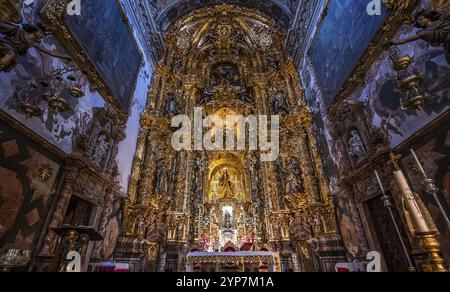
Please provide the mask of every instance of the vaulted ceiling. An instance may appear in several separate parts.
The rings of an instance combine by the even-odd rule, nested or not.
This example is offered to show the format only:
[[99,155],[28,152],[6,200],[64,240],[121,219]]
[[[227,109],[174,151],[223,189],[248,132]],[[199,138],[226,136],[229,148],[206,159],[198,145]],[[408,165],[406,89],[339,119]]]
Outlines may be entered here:
[[326,4],[328,0],[123,0],[124,6],[128,8],[131,13],[131,23],[135,26],[139,38],[144,47],[144,53],[152,63],[154,69],[159,59],[163,55],[164,49],[164,35],[171,25],[175,23],[180,19],[194,11],[205,7],[220,4],[230,4],[243,6],[256,9],[277,21],[287,34],[285,46],[292,57],[298,61],[303,55],[306,50],[307,39],[311,33],[311,28],[317,20],[320,14],[317,12]]
[[154,15],[160,29],[164,31],[177,20],[195,10],[201,8],[212,5],[223,3],[241,5],[257,9],[263,12],[277,20],[283,25],[286,30],[289,29],[291,23],[295,15],[299,0],[218,0],[158,0],[154,1],[150,1],[154,11]]

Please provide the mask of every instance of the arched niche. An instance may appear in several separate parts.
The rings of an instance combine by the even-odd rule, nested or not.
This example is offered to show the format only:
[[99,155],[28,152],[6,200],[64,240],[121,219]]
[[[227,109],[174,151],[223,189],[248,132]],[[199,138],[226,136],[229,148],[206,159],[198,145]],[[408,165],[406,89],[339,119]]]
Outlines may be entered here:
[[248,188],[247,175],[246,175],[244,166],[238,157],[233,155],[229,155],[226,157],[221,157],[213,160],[209,166],[209,171],[207,179],[207,186],[206,190],[205,203],[213,204],[224,203],[251,203],[251,197]]

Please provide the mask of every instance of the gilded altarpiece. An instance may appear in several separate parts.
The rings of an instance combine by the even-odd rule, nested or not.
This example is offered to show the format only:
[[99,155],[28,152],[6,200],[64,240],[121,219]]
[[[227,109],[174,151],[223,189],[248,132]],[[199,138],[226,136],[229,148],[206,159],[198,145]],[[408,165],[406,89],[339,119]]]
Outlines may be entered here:
[[[199,10],[180,20],[166,32],[166,53],[156,73],[148,98],[148,106],[141,119],[141,130],[126,207],[123,234],[116,252],[123,259],[134,261],[138,258],[143,261],[142,269],[163,271],[184,270],[185,254],[191,251],[211,252],[256,251],[272,251],[282,260],[278,270],[291,271],[326,269],[326,261],[341,261],[342,250],[330,247],[340,246],[340,240],[336,233],[334,210],[322,172],[321,158],[316,147],[316,139],[313,133],[311,115],[304,102],[304,96],[295,67],[283,49],[285,34],[280,25],[266,16],[251,9],[228,5],[220,5]],[[170,128],[172,117],[181,114],[188,115],[193,122],[195,109],[201,107],[203,115],[227,116],[280,115],[280,156],[273,162],[260,162],[260,151],[208,151],[197,149],[176,152],[171,145],[171,136],[177,129]],[[237,129],[226,129],[234,132],[235,136],[246,135]],[[264,263],[259,268],[264,270]]]

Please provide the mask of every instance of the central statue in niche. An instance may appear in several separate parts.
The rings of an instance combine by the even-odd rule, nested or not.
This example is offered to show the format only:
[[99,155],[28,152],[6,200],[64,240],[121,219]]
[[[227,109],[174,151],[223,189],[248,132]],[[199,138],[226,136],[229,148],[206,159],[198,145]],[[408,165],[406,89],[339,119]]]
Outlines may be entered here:
[[230,204],[238,204],[247,202],[251,202],[246,179],[245,169],[239,160],[240,158],[234,154],[226,154],[222,153],[210,158],[209,174],[206,183],[207,187],[205,191],[205,198],[204,202],[211,204],[220,204],[223,202]]
[[228,170],[225,170],[223,174],[221,176],[219,181],[220,193],[222,194],[221,198],[224,199],[235,199],[236,197],[235,189],[231,180],[231,178],[228,172]]

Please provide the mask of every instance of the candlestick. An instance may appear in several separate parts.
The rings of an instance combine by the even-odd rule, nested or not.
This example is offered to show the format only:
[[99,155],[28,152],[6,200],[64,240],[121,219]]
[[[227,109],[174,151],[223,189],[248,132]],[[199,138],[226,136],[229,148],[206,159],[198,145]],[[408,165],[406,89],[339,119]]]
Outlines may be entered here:
[[392,204],[390,198],[386,193],[384,187],[382,183],[379,175],[377,171],[375,169],[375,174],[381,190],[383,194],[382,201],[384,202],[384,206],[388,209],[390,216],[398,237],[399,237],[405,256],[408,262],[409,268],[410,271],[415,272],[416,270],[411,259],[402,235],[396,221],[392,208]]
[[413,149],[410,149],[412,155],[416,163],[425,179],[422,183],[425,187],[428,194],[432,195],[441,214],[446,222],[448,228],[450,229],[450,220],[438,196],[439,189],[435,184],[435,180],[431,179],[429,179],[427,174],[418,157]]
[[386,195],[383,184],[382,183],[379,175],[377,170],[375,170],[375,174],[379,185],[383,194]]

